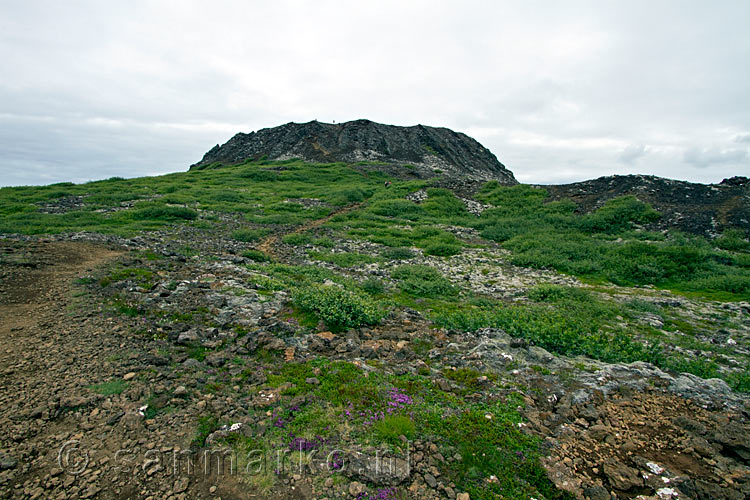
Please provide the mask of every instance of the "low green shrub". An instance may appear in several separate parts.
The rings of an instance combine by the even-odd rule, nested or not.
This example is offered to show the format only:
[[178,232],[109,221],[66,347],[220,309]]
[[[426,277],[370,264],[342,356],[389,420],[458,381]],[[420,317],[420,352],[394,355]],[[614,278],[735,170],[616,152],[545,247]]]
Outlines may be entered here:
[[264,253],[258,250],[252,249],[242,252],[242,256],[256,262],[266,262],[270,261],[270,257]]
[[[483,374],[475,369],[463,367],[465,368],[458,368],[454,370],[448,369],[443,370],[443,376],[460,384],[471,390],[475,390],[479,389],[481,385],[479,379]],[[485,375],[491,380],[496,380],[497,376],[491,372],[489,375]]]
[[414,258],[417,254],[409,248],[397,247],[384,248],[380,253],[381,257],[388,260],[406,260]]
[[[569,494],[554,487],[539,463],[540,452],[537,438],[522,432],[518,427],[521,420],[517,408],[521,402],[520,398],[510,397],[508,401],[491,404],[463,404],[459,411],[429,413],[420,424],[419,430],[439,437],[440,441],[446,445],[455,447],[462,459],[451,464],[449,470],[459,489],[468,492],[472,500],[517,499],[542,498],[549,499],[572,499]],[[495,479],[491,482],[486,479],[491,476]]]
[[128,387],[128,383],[120,379],[104,382],[87,387],[92,391],[105,396],[118,395],[122,393]]
[[115,283],[127,280],[131,281],[145,288],[150,289],[156,285],[156,276],[154,272],[146,268],[128,267],[124,267],[115,269],[99,280],[99,285],[105,287]]
[[537,219],[522,217],[516,218],[503,218],[495,219],[491,224],[483,228],[480,233],[483,238],[502,243],[516,236],[527,233],[532,229],[537,230],[546,225],[543,222]]
[[739,372],[734,372],[727,374],[723,377],[734,390],[745,393],[750,393],[750,372],[746,371],[741,371]]
[[448,218],[464,216],[468,215],[465,204],[455,196],[453,192],[447,189],[441,188],[427,188],[428,199],[421,203],[421,205],[424,211],[433,216],[438,217],[446,217]]
[[747,239],[747,235],[744,231],[735,229],[724,230],[721,236],[716,239],[715,243],[717,247],[725,250],[739,252],[746,252],[750,251],[750,243]]
[[220,202],[236,203],[242,200],[242,196],[238,193],[234,191],[229,190],[225,190],[217,193],[212,196],[213,200]]
[[265,229],[242,229],[232,232],[232,238],[238,241],[245,242],[255,242],[259,240],[269,233],[269,231]]
[[311,235],[307,233],[294,233],[286,235],[282,239],[282,241],[287,244],[294,245],[304,245],[311,244],[313,240]]
[[413,220],[418,218],[423,215],[423,209],[415,203],[404,199],[392,199],[388,200],[380,200],[376,202],[371,206],[370,210],[373,214],[389,217],[393,217]]
[[431,243],[424,247],[424,253],[428,255],[441,256],[451,256],[459,254],[463,248],[459,245],[447,243]]
[[149,206],[132,210],[130,214],[133,219],[138,220],[193,220],[197,218],[198,214],[196,211],[185,207],[164,206]]
[[529,289],[527,294],[530,299],[539,302],[557,302],[563,300],[568,300],[581,301],[590,299],[590,292],[579,287],[550,284],[539,284]]
[[221,423],[215,416],[209,415],[205,415],[198,418],[198,426],[191,444],[196,447],[202,447],[206,444],[206,440],[210,435],[221,427]]
[[340,267],[346,268],[368,263],[376,262],[378,259],[365,254],[361,254],[353,252],[332,253],[330,252],[309,252],[309,255],[312,259],[332,263]]
[[313,313],[323,321],[332,330],[339,331],[350,328],[355,328],[365,325],[372,325],[378,323],[384,315],[383,311],[376,306],[370,297],[362,296],[353,292],[345,290],[337,286],[315,285],[311,285],[293,290],[292,298],[294,302],[301,310]]
[[416,428],[415,424],[409,416],[403,415],[389,415],[375,422],[373,426],[372,431],[376,438],[381,442],[386,442],[392,444],[399,444],[401,435],[410,440],[413,439],[416,433]]
[[251,167],[246,169],[241,170],[237,175],[242,178],[250,180],[256,182],[274,182],[278,181],[279,177],[278,173],[274,171],[259,169]]
[[704,378],[716,378],[720,376],[719,365],[714,361],[701,358],[695,358],[689,359],[674,357],[668,357],[661,363],[661,367],[672,370],[679,373],[686,372]]
[[634,223],[642,224],[652,222],[660,217],[659,213],[651,208],[649,205],[639,200],[635,196],[629,195],[612,199],[608,201],[599,209],[581,219],[580,225],[583,230],[589,232],[601,232],[616,233],[631,229]]
[[378,295],[384,293],[385,289],[382,281],[376,278],[372,277],[362,282],[361,286],[363,290],[367,293],[371,295]]
[[373,190],[369,189],[351,188],[353,189],[345,189],[334,191],[329,195],[327,196],[327,200],[334,205],[344,205],[361,202],[373,195]]
[[743,273],[731,274],[711,276],[690,281],[685,284],[684,288],[690,290],[704,290],[726,292],[738,295],[745,295],[750,294],[750,273],[745,272]]
[[392,271],[391,276],[395,279],[399,281],[399,288],[404,292],[413,296],[433,298],[436,297],[457,295],[458,289],[436,269],[432,267],[424,265],[402,265]]
[[333,240],[327,237],[323,237],[316,239],[312,242],[314,245],[326,248],[332,248],[336,245],[335,244]]

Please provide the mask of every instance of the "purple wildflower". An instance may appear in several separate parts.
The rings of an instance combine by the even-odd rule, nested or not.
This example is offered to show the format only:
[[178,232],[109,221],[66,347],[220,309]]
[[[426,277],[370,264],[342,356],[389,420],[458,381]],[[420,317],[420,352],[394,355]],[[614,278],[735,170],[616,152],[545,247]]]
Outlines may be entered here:
[[295,436],[291,431],[289,434],[290,441],[287,448],[291,451],[310,451],[322,448],[327,442],[322,436],[316,436],[311,440],[304,438]]
[[355,496],[356,500],[396,500],[396,488],[378,488],[372,495],[368,492],[363,492]]
[[331,459],[328,464],[331,469],[335,470],[339,470],[343,468],[344,463],[342,458],[340,452],[336,451],[332,454]]

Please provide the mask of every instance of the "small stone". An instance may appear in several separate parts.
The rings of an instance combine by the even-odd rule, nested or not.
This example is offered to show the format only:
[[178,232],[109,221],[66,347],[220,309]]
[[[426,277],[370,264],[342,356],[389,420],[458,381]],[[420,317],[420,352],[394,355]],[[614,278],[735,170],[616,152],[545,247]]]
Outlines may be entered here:
[[177,344],[188,344],[196,341],[199,339],[199,335],[195,329],[191,329],[187,331],[182,332],[178,335]]
[[591,438],[597,441],[603,441],[607,436],[611,434],[611,429],[604,425],[594,425],[588,429],[588,433]]
[[622,491],[626,491],[632,488],[643,486],[643,480],[638,471],[622,463],[613,459],[603,465],[603,469],[604,473],[613,487]]
[[315,377],[310,377],[305,379],[305,383],[311,385],[319,385],[320,383],[319,379]]
[[470,500],[470,496],[469,493],[463,492],[462,493],[458,493],[457,497],[456,495],[456,500]]
[[610,500],[611,497],[608,491],[603,487],[599,485],[594,485],[596,486],[589,487],[583,490],[583,493],[585,497],[591,500]]
[[429,474],[424,474],[424,479],[430,488],[436,488],[437,484],[437,480],[436,479],[433,475]]
[[199,361],[193,358],[189,358],[182,363],[183,367],[188,368],[201,368],[203,364]]
[[17,465],[17,460],[13,457],[2,452],[0,452],[0,470],[6,470],[15,468]]
[[331,341],[335,337],[333,333],[329,331],[325,331],[317,334],[319,337],[324,339],[328,341]]
[[174,492],[179,494],[184,492],[187,490],[189,483],[189,478],[187,477],[181,477],[176,480],[173,487]]
[[92,498],[96,496],[101,490],[97,485],[93,484],[91,484],[83,494],[81,494],[80,498],[83,499]]
[[176,396],[183,396],[187,395],[187,391],[188,392],[185,386],[180,385],[175,389],[174,394]]
[[212,353],[205,357],[205,362],[209,365],[215,367],[219,367],[223,366],[226,362],[226,358],[225,354],[220,352],[215,352],[217,353]]
[[361,483],[356,481],[349,483],[349,488],[348,488],[350,495],[354,496],[355,497],[360,494],[365,492],[365,486]]
[[134,377],[135,379],[136,373],[134,372],[129,372],[123,376],[123,380],[126,381],[132,380]]

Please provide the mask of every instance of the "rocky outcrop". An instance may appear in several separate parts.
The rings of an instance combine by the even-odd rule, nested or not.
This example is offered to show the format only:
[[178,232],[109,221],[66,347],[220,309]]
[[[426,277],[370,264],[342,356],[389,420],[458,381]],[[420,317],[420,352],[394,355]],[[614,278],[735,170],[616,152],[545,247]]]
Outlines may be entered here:
[[202,160],[190,168],[198,168],[215,163],[234,164],[254,159],[282,160],[295,158],[316,162],[345,162],[349,163],[372,162],[364,166],[368,168],[391,167],[388,172],[404,176],[431,177],[441,172],[454,177],[493,180],[497,180],[505,184],[517,184],[514,176],[489,150],[467,135],[444,128],[438,128],[421,125],[406,127],[380,124],[367,120],[357,120],[339,124],[329,124],[316,121],[305,123],[290,123],[249,133],[238,133],[223,145],[217,145],[205,154]]
[[655,208],[663,215],[653,226],[658,229],[679,229],[686,232],[707,236],[714,236],[727,228],[739,228],[750,232],[750,180],[746,177],[733,177],[716,184],[702,184],[644,175],[614,175],[571,184],[543,186],[550,194],[550,200],[571,199],[577,204],[580,212],[587,213],[597,209],[609,200],[618,196],[633,195]]

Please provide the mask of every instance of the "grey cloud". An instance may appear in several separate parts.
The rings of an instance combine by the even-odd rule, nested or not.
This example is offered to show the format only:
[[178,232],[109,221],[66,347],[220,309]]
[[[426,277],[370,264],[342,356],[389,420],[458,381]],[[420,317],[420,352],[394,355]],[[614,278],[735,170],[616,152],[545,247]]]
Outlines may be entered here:
[[743,135],[738,135],[734,138],[734,142],[741,143],[750,143],[750,134],[745,134]]
[[724,150],[716,148],[708,148],[704,149],[694,148],[690,148],[684,152],[684,161],[698,167],[705,167],[716,166],[726,164],[734,164],[742,162],[748,158],[748,154],[747,150],[735,149]]
[[629,145],[620,152],[618,156],[619,161],[626,164],[631,165],[634,163],[640,158],[646,154],[647,150],[646,146],[642,145]]

